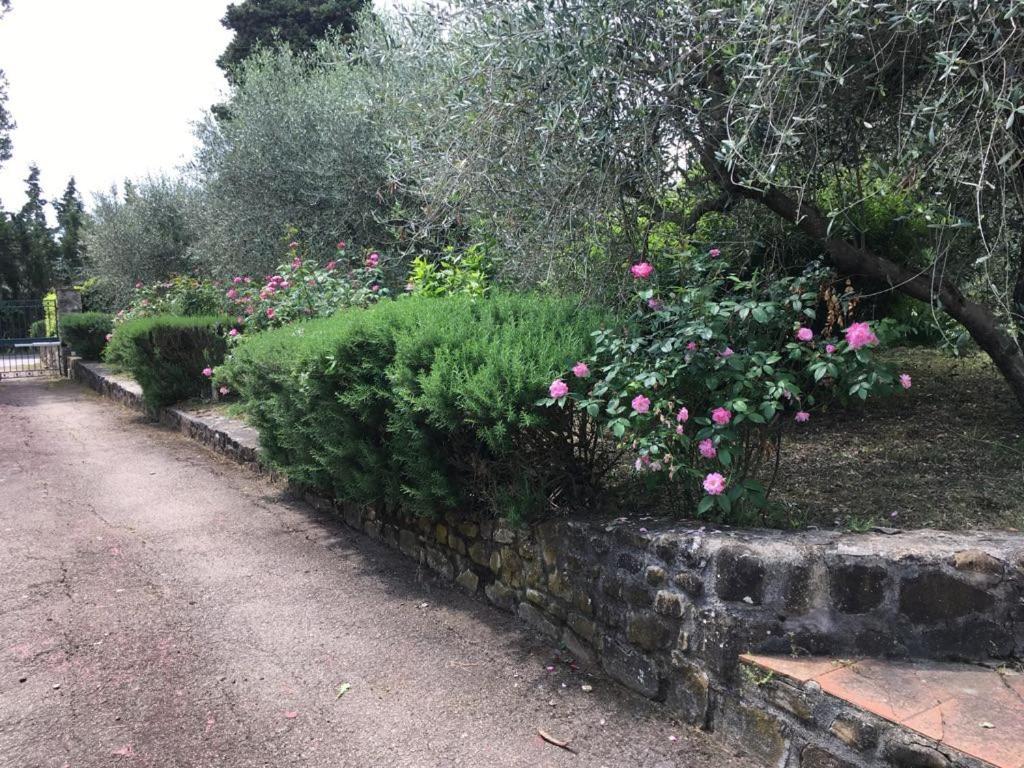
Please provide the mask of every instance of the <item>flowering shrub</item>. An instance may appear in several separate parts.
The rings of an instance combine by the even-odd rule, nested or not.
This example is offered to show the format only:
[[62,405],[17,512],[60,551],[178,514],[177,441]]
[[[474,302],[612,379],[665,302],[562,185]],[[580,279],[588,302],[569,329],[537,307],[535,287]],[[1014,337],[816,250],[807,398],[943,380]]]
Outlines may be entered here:
[[301,245],[294,241],[289,244],[288,260],[279,266],[275,274],[266,276],[260,281],[248,276],[234,276],[224,293],[225,311],[234,318],[234,337],[245,331],[262,330],[309,318],[329,316],[341,308],[368,305],[390,295],[383,278],[381,255],[373,251],[361,258],[349,257],[344,241],[337,243],[337,255],[323,266],[304,256]]
[[191,316],[224,314],[233,319],[230,337],[236,337],[247,331],[257,331],[308,318],[327,316],[344,307],[368,305],[391,294],[383,280],[381,255],[373,251],[360,258],[348,257],[345,242],[338,242],[336,257],[322,265],[304,257],[302,246],[295,240],[288,245],[288,260],[280,265],[275,273],[258,280],[250,276],[236,276],[226,282],[191,276],[180,276],[168,281],[149,285],[137,284],[129,307],[116,315],[116,322],[163,315]]
[[176,276],[169,280],[151,284],[136,283],[129,306],[116,314],[115,323],[120,323],[135,319],[165,315],[192,316],[216,314],[224,310],[221,282],[193,276]]
[[[841,337],[820,338],[815,329],[819,289],[829,276],[817,269],[798,277],[767,280],[733,274],[716,249],[704,256],[694,254],[675,274],[661,275],[646,261],[629,268],[637,290],[637,311],[625,328],[597,331],[594,355],[551,384],[544,405],[582,410],[602,423],[612,439],[632,452],[634,471],[653,480],[670,481],[680,487],[699,515],[714,515],[737,522],[764,522],[782,434],[789,425],[807,423],[813,412],[835,401],[842,403],[895,387],[896,376],[872,360],[872,348],[879,343],[868,323],[851,323]],[[909,388],[909,375],[899,381]]]
[[62,315],[60,319],[60,335],[62,340],[76,353],[87,360],[99,360],[113,327],[113,317],[107,313],[90,312],[84,313],[70,313]]

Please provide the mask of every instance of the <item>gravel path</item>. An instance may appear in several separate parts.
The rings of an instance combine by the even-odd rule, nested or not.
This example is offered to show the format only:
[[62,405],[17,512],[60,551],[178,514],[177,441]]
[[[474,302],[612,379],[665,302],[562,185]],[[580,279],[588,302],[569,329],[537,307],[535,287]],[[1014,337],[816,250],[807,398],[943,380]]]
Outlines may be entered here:
[[[287,499],[280,489],[68,382],[27,380],[0,383],[0,764],[9,768],[317,766],[492,766],[753,767],[704,734],[673,722],[663,711],[602,678],[585,678],[554,659],[557,651],[523,631],[516,620],[433,581],[408,560]],[[571,742],[576,756],[538,739],[537,728]]]

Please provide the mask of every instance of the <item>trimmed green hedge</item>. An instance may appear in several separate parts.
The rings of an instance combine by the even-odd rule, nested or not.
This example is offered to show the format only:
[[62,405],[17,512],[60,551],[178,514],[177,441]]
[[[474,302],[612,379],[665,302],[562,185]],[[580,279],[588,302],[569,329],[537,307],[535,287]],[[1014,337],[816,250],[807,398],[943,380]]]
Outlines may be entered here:
[[100,360],[107,342],[105,337],[113,331],[113,315],[95,312],[65,314],[60,317],[60,334],[63,341],[75,352],[86,360]]
[[185,317],[166,315],[127,321],[116,327],[105,354],[106,361],[131,373],[143,390],[143,397],[147,405],[154,408],[170,405],[194,397],[210,395],[210,379],[202,374],[205,368],[216,366],[223,361],[227,348],[225,333],[230,321],[226,318],[213,316]]
[[244,339],[217,373],[217,379],[242,397],[247,414],[259,431],[266,458],[290,478],[354,502],[395,504],[425,515],[453,509],[493,512],[520,518],[548,507],[551,499],[591,480],[588,449],[573,440],[581,417],[564,410],[537,406],[555,375],[587,353],[593,332],[608,318],[569,301],[528,295],[499,295],[489,299],[409,297],[290,326]]

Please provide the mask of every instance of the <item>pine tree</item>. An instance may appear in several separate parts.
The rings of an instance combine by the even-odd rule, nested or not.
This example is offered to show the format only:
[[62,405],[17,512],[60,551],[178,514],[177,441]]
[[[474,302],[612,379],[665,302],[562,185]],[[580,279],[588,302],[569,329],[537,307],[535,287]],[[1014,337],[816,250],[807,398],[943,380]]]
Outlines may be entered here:
[[85,208],[77,189],[75,180],[72,175],[59,201],[54,203],[59,241],[57,247],[56,276],[62,283],[69,283],[78,278],[82,269],[84,258],[83,228],[85,221]]
[[13,219],[15,238],[14,256],[20,272],[20,292],[31,297],[40,296],[52,287],[57,251],[46,217],[46,201],[42,195],[39,168],[33,164],[26,182],[26,202],[18,214]]
[[348,35],[355,31],[358,13],[368,4],[368,0],[245,0],[241,3],[229,5],[221,24],[235,32],[235,36],[217,62],[230,80],[236,67],[260,46],[286,43],[295,51],[309,50],[332,30]]
[[[0,166],[12,156],[12,143],[10,133],[16,125],[7,108],[7,82],[3,70],[0,68]],[[10,0],[0,0],[0,18],[2,18],[5,12],[10,9]]]

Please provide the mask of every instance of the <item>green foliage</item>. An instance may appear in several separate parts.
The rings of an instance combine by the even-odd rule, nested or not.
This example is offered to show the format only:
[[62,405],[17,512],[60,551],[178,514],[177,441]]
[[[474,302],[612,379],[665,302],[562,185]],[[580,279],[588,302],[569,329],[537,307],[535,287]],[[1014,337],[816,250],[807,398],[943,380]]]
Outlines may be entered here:
[[144,400],[149,407],[156,408],[169,405],[191,398],[210,394],[210,380],[203,370],[220,364],[226,352],[225,332],[227,323],[226,318],[211,316],[184,317],[164,315],[133,319],[116,326],[104,356],[106,361],[129,372],[142,387]]
[[504,514],[509,496],[523,501],[522,486],[529,485],[533,498],[515,508],[521,513],[542,511],[593,488],[598,473],[605,469],[585,418],[535,406],[553,372],[587,352],[590,334],[603,320],[602,314],[540,295],[498,295],[482,301],[463,296],[443,298],[413,297],[342,312],[330,318],[296,324],[241,340],[217,375],[217,380],[241,396],[247,413],[258,429],[267,458],[289,477],[353,501],[398,504],[424,515],[454,509]]
[[389,227],[382,222],[394,196],[387,186],[387,148],[383,140],[384,105],[375,83],[377,71],[357,61],[343,48],[325,43],[309,56],[297,55],[286,49],[262,51],[248,58],[238,71],[237,82],[226,106],[227,118],[207,120],[197,128],[199,147],[194,167],[203,186],[203,205],[198,219],[203,235],[195,250],[208,272],[219,276],[266,273],[278,263],[282,233],[293,227],[302,233],[307,257],[321,262],[331,258],[340,225],[354,241],[388,244]]
[[55,268],[56,277],[61,283],[68,284],[81,276],[84,257],[83,233],[85,225],[85,210],[73,176],[69,181],[59,201],[54,203],[59,238]]
[[473,243],[458,253],[452,246],[445,247],[443,258],[439,261],[432,261],[420,256],[413,260],[408,285],[413,295],[434,296],[466,295],[480,297],[484,296],[489,288],[487,253],[485,243]]
[[367,4],[367,0],[243,0],[243,2],[229,5],[221,24],[236,34],[216,63],[232,78],[240,64],[260,47],[283,43],[296,52],[311,50],[317,41],[332,32],[351,35],[355,28],[359,11]]
[[60,316],[60,331],[62,340],[76,353],[87,360],[100,360],[107,341],[107,337],[113,330],[113,315],[96,312],[71,313]]
[[814,331],[818,293],[832,276],[820,269],[796,278],[765,280],[756,274],[747,280],[731,272],[716,249],[706,255],[690,254],[682,268],[668,269],[657,279],[643,272],[636,278],[638,312],[624,330],[609,329],[598,332],[590,371],[567,375],[542,403],[583,410],[603,425],[609,435],[634,454],[636,471],[651,483],[675,482],[695,513],[738,524],[764,524],[768,519],[768,498],[784,429],[794,418],[798,425],[829,404],[866,399],[870,393],[894,390],[896,376],[873,363],[869,347],[878,342],[865,324],[849,326],[847,339],[819,337]]
[[192,276],[175,276],[169,280],[148,285],[138,282],[134,288],[127,308],[117,313],[118,322],[144,317],[167,315],[189,316],[216,315],[224,312],[224,291],[219,283],[211,280]]
[[123,306],[128,300],[136,282],[153,283],[163,281],[176,274],[186,274],[193,271],[192,249],[199,236],[200,221],[197,206],[197,190],[182,181],[155,176],[138,183],[126,183],[123,196],[113,190],[108,194],[98,195],[85,236],[85,244],[89,257],[89,276],[101,278],[117,303]]

